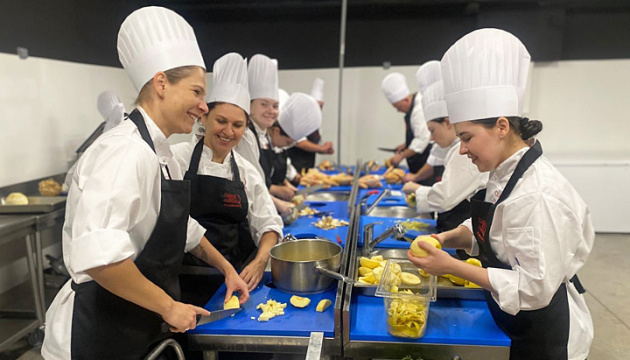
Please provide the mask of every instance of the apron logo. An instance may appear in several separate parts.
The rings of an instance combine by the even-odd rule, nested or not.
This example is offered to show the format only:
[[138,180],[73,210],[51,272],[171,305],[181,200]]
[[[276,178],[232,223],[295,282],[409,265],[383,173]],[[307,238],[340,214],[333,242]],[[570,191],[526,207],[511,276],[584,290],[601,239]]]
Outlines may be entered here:
[[478,218],[477,221],[476,237],[482,241],[483,242],[485,242],[485,236],[487,224],[485,220],[481,218]]
[[238,208],[242,207],[240,194],[236,194],[224,193],[223,200],[224,207],[234,207]]

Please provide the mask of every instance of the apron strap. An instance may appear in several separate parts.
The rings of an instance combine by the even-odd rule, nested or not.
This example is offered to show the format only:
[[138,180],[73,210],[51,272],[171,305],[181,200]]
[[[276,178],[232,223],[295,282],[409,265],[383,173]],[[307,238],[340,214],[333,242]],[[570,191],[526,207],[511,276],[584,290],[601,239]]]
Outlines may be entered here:
[[577,275],[577,274],[573,276],[569,281],[573,283],[575,287],[579,294],[583,294],[587,292],[581,283]]
[[510,178],[500,197],[494,205],[494,208],[503,201],[510,195],[516,184],[526,171],[543,153],[542,148],[540,142],[536,140],[535,144],[529,149],[527,151],[518,163],[514,172]]
[[195,146],[192,154],[188,170],[189,173],[194,174],[198,174],[198,168],[202,151],[203,150],[204,140],[205,137],[201,137]]
[[230,158],[231,167],[234,179],[233,181],[238,182],[236,183],[241,183],[240,174],[240,172],[236,163],[233,150],[231,150],[231,160]]
[[[137,127],[142,138],[150,147],[155,154],[155,147],[147,128],[142,115],[137,109],[135,109],[127,116]],[[165,167],[169,179],[172,179],[170,172],[166,164]],[[160,172],[162,179],[165,179],[164,173],[161,170]]]

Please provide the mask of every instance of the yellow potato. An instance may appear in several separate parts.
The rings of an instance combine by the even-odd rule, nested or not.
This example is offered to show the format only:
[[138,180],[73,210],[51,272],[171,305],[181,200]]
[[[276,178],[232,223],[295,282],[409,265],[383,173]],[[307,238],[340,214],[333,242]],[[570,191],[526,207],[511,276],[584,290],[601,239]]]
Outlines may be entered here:
[[224,303],[224,309],[236,309],[240,308],[239,300],[237,296],[233,295],[228,301],[229,302]]
[[364,281],[369,282],[367,283],[373,284],[377,282],[375,277],[372,272],[371,274],[367,275],[364,278],[363,276]]
[[393,285],[391,288],[391,292],[394,293],[398,293],[398,286]]
[[430,274],[425,271],[422,269],[418,269],[421,276],[424,277],[430,277]]
[[372,273],[372,269],[365,267],[361,266],[360,268],[359,266],[358,272],[360,276],[365,276],[369,274],[370,273]]
[[359,277],[358,282],[359,283],[373,285],[372,283],[365,281],[364,277]]
[[424,235],[419,235],[413,242],[410,247],[412,254],[417,257],[425,257],[429,255],[426,251],[419,247],[418,243],[421,241],[430,244],[439,249],[442,249],[440,242],[436,239],[430,236]]
[[376,268],[375,268],[372,273],[373,277],[375,278],[375,282],[379,282],[382,276],[384,269],[384,268],[380,266]]
[[467,288],[481,288],[480,286],[474,283],[467,280],[465,280],[464,286]]
[[372,255],[371,260],[379,261],[380,262],[384,261],[384,259],[382,255],[377,255],[379,256],[373,256]]
[[303,308],[309,305],[311,300],[308,298],[294,295],[290,298],[290,302],[294,307],[299,308]]
[[396,275],[401,273],[401,266],[397,263],[392,263],[392,266],[391,264],[393,274],[397,274]]
[[470,258],[465,261],[465,262],[472,265],[479,267],[482,267],[481,261],[475,258]]
[[413,274],[405,272],[401,272],[400,275],[401,280],[403,284],[410,285],[417,285],[421,283],[421,281],[419,277]]
[[373,269],[379,266],[380,266],[381,263],[378,261],[373,260],[368,258],[362,257],[360,260],[360,265],[363,267],[370,268],[368,269]]
[[465,280],[462,278],[449,274],[444,274],[442,276],[450,280],[453,284],[462,286],[465,284]]
[[316,311],[319,312],[324,312],[332,303],[332,301],[328,299],[323,299],[317,304],[316,309]]

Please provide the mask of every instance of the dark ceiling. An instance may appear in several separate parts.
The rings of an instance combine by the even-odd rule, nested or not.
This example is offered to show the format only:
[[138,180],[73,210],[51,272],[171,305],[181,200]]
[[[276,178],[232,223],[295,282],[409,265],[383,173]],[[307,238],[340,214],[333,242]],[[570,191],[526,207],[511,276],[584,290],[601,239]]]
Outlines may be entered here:
[[[18,46],[27,48],[32,56],[120,67],[116,51],[116,38],[119,26],[129,13],[142,6],[159,5],[173,9],[189,21],[194,29],[208,65],[226,52],[236,51],[247,57],[260,52],[279,59],[280,69],[325,68],[338,66],[341,7],[341,0],[139,0],[113,1],[95,0],[3,0],[0,6],[0,52],[15,53]],[[474,1],[452,0],[349,0],[345,66],[377,66],[388,60],[393,65],[416,65],[431,59],[438,59],[451,44],[466,33],[481,27],[498,27],[512,32],[523,41],[536,61],[583,59],[630,58],[630,1],[595,0],[571,1],[484,0]]]

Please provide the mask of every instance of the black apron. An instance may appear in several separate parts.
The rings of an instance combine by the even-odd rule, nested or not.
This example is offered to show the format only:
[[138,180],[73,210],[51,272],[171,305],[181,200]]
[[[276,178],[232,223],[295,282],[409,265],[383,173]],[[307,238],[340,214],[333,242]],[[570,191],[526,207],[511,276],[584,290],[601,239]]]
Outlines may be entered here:
[[[484,290],[486,301],[493,317],[498,326],[511,338],[510,360],[528,360],[532,359],[543,360],[564,360],[568,358],[567,349],[569,334],[569,309],[566,284],[562,282],[548,306],[537,310],[520,311],[515,315],[511,315],[501,310],[489,291]],[[474,235],[479,246],[481,260],[484,267],[491,267],[512,270],[511,266],[502,262],[496,257],[489,240],[490,231],[496,206],[509,197],[517,182],[542,153],[541,144],[537,141],[522,157],[498,200],[495,204],[485,202],[485,189],[478,192],[471,201],[472,220]],[[580,293],[584,292],[575,275],[571,280]]]
[[[102,287],[95,280],[80,284],[72,283],[72,288],[75,292],[71,334],[71,359],[142,359],[153,345],[171,334],[162,332],[162,319],[160,315],[114,295]],[[185,248],[190,204],[190,183],[186,181],[166,180],[162,172],[160,211],[154,228],[143,249],[134,261],[141,273],[175,300],[179,300],[180,292],[178,277]],[[154,146],[142,117],[137,109],[128,116],[136,125],[143,139],[155,151]]]
[[[296,169],[298,173],[301,173],[303,169],[307,170],[315,167],[316,153],[307,151],[301,149],[296,146],[288,149],[288,156],[290,157],[292,164]],[[311,134],[307,136],[307,140],[318,145],[321,141],[321,137],[318,129]]]
[[440,182],[442,179],[443,174],[445,170],[445,166],[443,165],[435,165],[437,166],[433,166],[433,177],[435,182]]
[[[419,171],[426,162],[431,150],[432,144],[428,144],[424,151],[421,153],[417,153],[411,156],[406,159],[411,173],[415,173]],[[407,149],[414,138],[413,129],[411,125],[411,116],[415,106],[415,102],[416,94],[412,94],[412,102],[409,111],[405,114],[404,118],[406,129],[406,138],[405,143]],[[432,176],[419,183],[429,186],[434,183]]]
[[272,164],[271,183],[274,185],[283,185],[286,178],[287,168],[287,161],[288,157],[287,150],[283,150],[282,152],[278,153],[272,151],[273,155],[272,160]]
[[256,142],[258,146],[260,156],[259,161],[264,173],[265,182],[268,189],[272,184],[272,177],[273,167],[272,163],[275,156],[271,142],[267,149],[262,149],[258,134],[252,121],[251,120],[248,126],[253,133],[255,137]]

